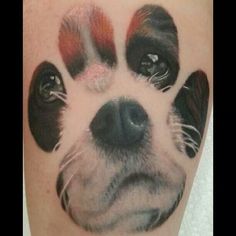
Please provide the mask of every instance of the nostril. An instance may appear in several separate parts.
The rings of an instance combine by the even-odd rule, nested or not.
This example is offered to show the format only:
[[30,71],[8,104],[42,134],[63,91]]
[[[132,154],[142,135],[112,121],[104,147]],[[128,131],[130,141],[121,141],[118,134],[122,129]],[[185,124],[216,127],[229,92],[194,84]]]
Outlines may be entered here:
[[133,124],[137,126],[141,126],[144,125],[147,120],[148,116],[147,116],[146,112],[144,112],[136,107],[131,107],[130,111],[129,109],[129,114],[130,120]]
[[146,112],[141,105],[134,101],[126,101],[128,102],[121,103],[120,106],[120,115],[123,122],[125,124],[131,128],[134,126],[134,129],[137,128],[145,127],[148,120],[148,116]]
[[123,131],[125,135],[126,139],[126,142],[128,145],[140,143],[143,138],[147,128],[148,122],[148,116],[146,112],[141,105],[134,101],[125,101],[120,104],[120,114],[123,126]]
[[109,133],[110,129],[114,126],[115,120],[115,110],[113,105],[110,101],[103,106],[101,107],[92,121],[90,125],[90,130],[91,130],[94,137],[96,138],[100,136],[100,138],[104,137]]

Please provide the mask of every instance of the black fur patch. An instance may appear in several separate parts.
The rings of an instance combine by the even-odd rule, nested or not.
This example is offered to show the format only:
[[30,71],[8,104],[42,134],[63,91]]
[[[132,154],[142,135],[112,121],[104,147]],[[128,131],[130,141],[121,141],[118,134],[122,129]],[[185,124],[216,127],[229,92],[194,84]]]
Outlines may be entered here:
[[[201,142],[204,131],[207,115],[208,106],[209,92],[209,86],[206,74],[203,71],[199,70],[194,72],[190,75],[182,88],[179,92],[174,102],[174,106],[179,114],[183,120],[183,123],[189,125],[193,126],[199,131],[200,135],[197,132],[186,127],[183,127],[183,130],[191,136],[194,141],[198,144],[198,147],[200,147]],[[195,153],[190,147],[186,147],[186,151],[189,157],[191,158],[195,157]]]
[[177,29],[172,18],[166,10],[159,6],[151,5],[146,5],[135,13],[129,28],[131,30],[134,21],[135,21],[143,15],[145,15],[138,26],[127,40],[126,51],[126,58],[129,68],[133,71],[139,74],[139,68],[142,57],[147,54],[156,54],[163,58],[166,62],[169,68],[169,74],[161,83],[159,87],[160,89],[165,87],[169,85],[173,85],[176,81],[179,69],[178,46],[178,40]]
[[[48,62],[42,62],[36,69],[33,74],[30,89],[29,95],[28,110],[29,124],[31,132],[35,140],[41,149],[47,152],[51,152],[60,139],[59,134],[60,136],[59,118],[61,109],[65,106],[64,102],[58,99],[54,101],[50,102],[46,102],[40,97],[39,92],[39,87],[40,82],[44,76],[56,75],[62,82],[62,77],[60,73],[54,65]],[[63,92],[65,93],[65,88]]]

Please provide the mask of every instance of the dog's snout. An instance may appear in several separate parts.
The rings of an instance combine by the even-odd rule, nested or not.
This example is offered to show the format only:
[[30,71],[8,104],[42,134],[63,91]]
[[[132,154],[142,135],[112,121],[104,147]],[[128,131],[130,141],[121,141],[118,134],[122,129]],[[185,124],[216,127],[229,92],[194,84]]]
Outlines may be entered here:
[[90,124],[90,128],[94,138],[98,141],[103,143],[117,147],[126,147],[138,144],[142,141],[148,125],[148,116],[146,112],[140,104],[133,100],[120,99],[119,101],[110,101],[101,107]]

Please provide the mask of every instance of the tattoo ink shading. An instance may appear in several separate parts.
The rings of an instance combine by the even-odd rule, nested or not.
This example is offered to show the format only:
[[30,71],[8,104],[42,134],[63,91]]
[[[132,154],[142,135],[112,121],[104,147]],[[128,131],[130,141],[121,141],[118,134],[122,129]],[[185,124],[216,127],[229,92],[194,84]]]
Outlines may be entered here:
[[[97,109],[96,115],[88,122],[88,130],[82,134],[82,138],[72,143],[60,163],[56,186],[57,194],[64,210],[76,224],[89,231],[98,233],[119,230],[132,233],[150,231],[163,224],[172,214],[178,206],[184,192],[186,179],[185,169],[171,158],[169,147],[162,147],[165,151],[160,151],[153,142],[153,122],[148,110],[138,101],[134,98],[129,98],[122,96],[107,101]],[[73,8],[63,18],[58,37],[59,41],[58,46],[67,70],[75,82],[88,81],[87,87],[91,88],[88,93],[92,91],[105,92],[118,63],[113,36],[113,26],[108,18],[101,9],[91,4]],[[155,86],[159,90],[164,92],[174,86],[179,70],[179,51],[177,29],[172,17],[164,8],[154,5],[145,5],[135,12],[129,25],[125,45],[125,53],[128,69]],[[53,64],[45,61],[36,68],[31,82],[29,100],[29,125],[33,136],[38,145],[45,151],[50,152],[57,147],[62,133],[60,121],[66,113],[69,106],[74,121],[78,112],[73,112],[73,104],[68,104],[66,92],[60,72]],[[170,108],[170,130],[175,126],[179,126],[178,144],[172,136],[176,149],[173,153],[182,156],[179,150],[193,158],[197,152],[196,145],[200,146],[206,121],[209,91],[207,77],[203,71],[199,70],[191,74],[179,92]],[[68,124],[62,127],[70,128],[70,117],[66,116]]]
[[45,61],[38,66],[34,71],[30,87],[28,108],[29,122],[30,129],[37,143],[43,150],[47,152],[51,152],[55,148],[59,141],[60,137],[60,126],[59,119],[61,110],[65,105],[63,98],[58,99],[66,93],[60,72],[57,69],[53,64]]
[[87,59],[86,57],[84,45],[82,41],[81,34],[78,27],[78,22],[74,22],[76,21],[71,17],[65,17],[63,20],[60,31],[59,36],[59,48],[64,62],[68,70],[72,77],[76,76],[79,73],[85,68],[86,61]]
[[89,20],[90,25],[89,25],[91,37],[93,41],[93,43],[102,61],[111,67],[117,63],[117,61],[113,36],[113,29],[111,24],[109,20],[102,12],[98,7],[93,7],[90,15]]
[[[186,151],[187,155],[191,158],[195,157],[196,154],[200,146],[204,131],[207,115],[208,105],[209,91],[209,87],[207,77],[203,71],[199,70],[194,72],[190,75],[182,88],[175,99],[173,106],[175,107],[177,112],[182,120],[182,128],[184,132],[183,137],[189,145],[186,145]],[[195,146],[197,150],[193,150]]]
[[59,47],[62,57],[69,72],[73,78],[74,78],[85,69],[89,65],[99,61],[107,66],[112,67],[117,63],[117,61],[113,36],[113,29],[109,19],[104,15],[100,8],[96,7],[92,5],[88,5],[86,8],[78,7],[69,11],[63,19],[59,35]]
[[164,92],[173,85],[176,81],[179,69],[178,54],[178,46],[177,29],[172,18],[164,8],[153,5],[147,5],[137,10],[132,19],[127,33],[126,46],[126,57],[129,68],[136,73],[144,76],[159,89],[163,89]]

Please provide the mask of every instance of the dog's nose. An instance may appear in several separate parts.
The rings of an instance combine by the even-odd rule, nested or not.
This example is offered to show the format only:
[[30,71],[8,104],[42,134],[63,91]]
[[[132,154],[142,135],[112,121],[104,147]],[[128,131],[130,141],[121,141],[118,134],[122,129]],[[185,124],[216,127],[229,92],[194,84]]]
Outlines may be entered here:
[[92,121],[90,125],[90,129],[95,139],[100,142],[117,147],[126,147],[138,144],[142,141],[143,138],[148,125],[148,115],[140,104],[133,100],[127,100],[121,99],[118,101],[110,101],[101,107]]

